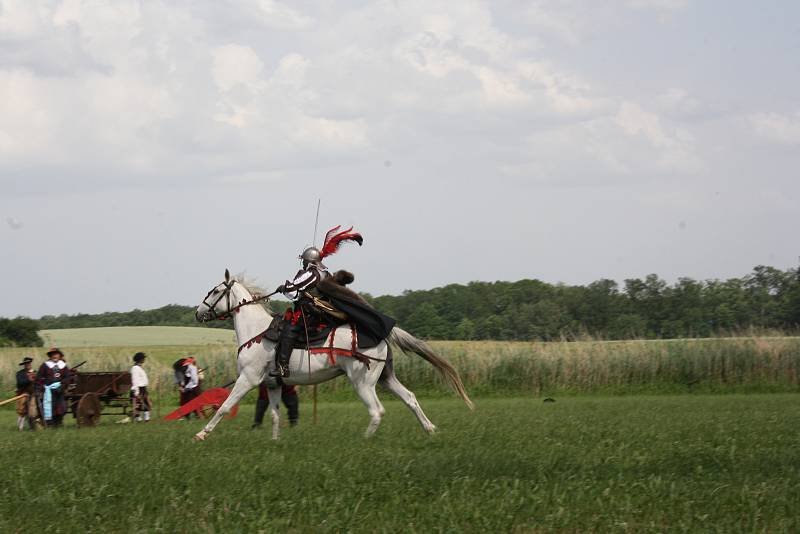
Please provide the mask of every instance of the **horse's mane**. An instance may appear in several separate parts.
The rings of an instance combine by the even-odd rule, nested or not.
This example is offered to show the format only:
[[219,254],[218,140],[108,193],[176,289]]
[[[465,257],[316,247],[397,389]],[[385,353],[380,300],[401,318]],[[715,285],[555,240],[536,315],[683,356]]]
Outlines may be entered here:
[[248,278],[245,273],[240,273],[236,275],[235,274],[234,279],[239,283],[246,289],[255,297],[268,293],[265,289],[257,284],[254,279]]
[[[234,279],[246,289],[255,298],[268,293],[264,288],[257,284],[254,279],[248,278],[245,273],[240,273],[234,276]],[[269,306],[269,299],[266,299],[258,303],[270,314],[274,313]]]

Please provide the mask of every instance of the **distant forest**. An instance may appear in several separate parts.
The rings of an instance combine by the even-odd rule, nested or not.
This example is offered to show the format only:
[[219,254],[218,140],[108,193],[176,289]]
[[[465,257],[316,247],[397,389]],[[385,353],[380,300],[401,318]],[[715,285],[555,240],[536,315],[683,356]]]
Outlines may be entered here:
[[[784,270],[758,265],[752,273],[740,278],[700,281],[683,277],[671,285],[653,274],[643,279],[628,279],[621,285],[614,281],[603,279],[584,286],[551,284],[537,280],[522,280],[515,282],[472,282],[466,285],[454,284],[429,290],[407,291],[397,296],[365,297],[378,309],[397,319],[399,325],[418,336],[429,339],[477,340],[481,339],[524,340],[572,339],[585,336],[607,339],[704,337],[753,329],[795,332],[800,328],[800,268]],[[190,306],[170,305],[158,309],[96,314],[45,316],[38,320],[38,329],[150,325],[199,326],[194,317],[195,308]],[[231,321],[213,321],[203,326],[231,329]],[[0,329],[0,342],[21,344]],[[273,302],[275,310],[285,309],[287,302]]]
[[18,317],[12,319],[0,318],[0,347],[11,346],[20,346],[31,347],[42,346],[44,342],[38,334],[39,327],[39,323],[35,320],[23,317]]
[[403,328],[427,339],[448,339],[555,340],[588,336],[605,339],[709,337],[754,329],[793,332],[800,328],[800,267],[783,271],[769,266],[758,266],[747,276],[725,280],[698,281],[685,277],[670,285],[653,273],[644,279],[626,279],[622,286],[612,280],[602,279],[585,286],[555,285],[536,280],[522,280],[515,282],[473,282],[466,285],[455,284],[426,291],[407,291],[399,296],[383,296],[370,299],[375,307],[396,318]]
[[232,323],[228,321],[211,321],[207,323],[198,323],[195,319],[196,307],[171,304],[156,309],[146,310],[135,309],[128,312],[109,312],[98,314],[61,315],[57,316],[47,315],[39,319],[40,329],[52,329],[129,326],[197,326],[232,329]]

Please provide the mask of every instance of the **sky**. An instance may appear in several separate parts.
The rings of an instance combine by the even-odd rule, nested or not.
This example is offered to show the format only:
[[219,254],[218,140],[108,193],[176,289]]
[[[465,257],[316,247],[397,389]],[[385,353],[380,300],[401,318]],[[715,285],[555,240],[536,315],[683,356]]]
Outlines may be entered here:
[[380,295],[457,283],[535,278],[551,283],[584,284],[603,278],[622,280],[656,273],[666,280],[740,277],[761,263],[784,269],[797,266],[800,253],[800,3],[792,1],[682,0],[329,1],[219,0],[215,2],[0,0],[0,317],[150,309],[171,303],[196,305],[229,267],[272,289],[298,270],[297,254],[313,243],[316,202],[321,199],[317,244],[328,227],[351,224],[364,235],[364,245],[346,247],[325,262],[331,268],[355,272],[354,289]]

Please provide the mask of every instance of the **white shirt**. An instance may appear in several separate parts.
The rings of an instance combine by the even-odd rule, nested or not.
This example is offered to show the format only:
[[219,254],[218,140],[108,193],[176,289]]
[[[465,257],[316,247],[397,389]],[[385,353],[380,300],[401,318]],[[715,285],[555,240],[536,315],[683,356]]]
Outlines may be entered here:
[[186,375],[189,379],[188,383],[185,384],[184,389],[193,389],[197,387],[199,383],[198,371],[197,367],[193,364],[187,364]]
[[140,387],[147,387],[149,383],[147,375],[144,369],[139,365],[134,365],[131,369],[131,381],[132,379],[131,389],[138,395]]

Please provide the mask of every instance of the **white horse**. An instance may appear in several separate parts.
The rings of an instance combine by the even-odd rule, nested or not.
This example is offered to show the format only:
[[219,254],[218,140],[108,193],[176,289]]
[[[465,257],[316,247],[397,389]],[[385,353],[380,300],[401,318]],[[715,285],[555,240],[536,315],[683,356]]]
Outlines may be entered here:
[[[345,374],[357,394],[367,407],[371,419],[364,435],[370,437],[377,429],[385,412],[374,388],[378,382],[398,397],[415,415],[426,432],[433,433],[437,429],[423,412],[414,394],[399,382],[394,372],[390,344],[395,345],[403,351],[416,353],[434,366],[434,367],[472,410],[474,405],[467,395],[458,372],[446,361],[436,355],[425,342],[395,326],[388,338],[372,348],[356,350],[369,360],[369,365],[352,357],[337,357],[298,349],[293,351],[290,362],[290,377],[283,379],[287,385],[311,385],[321,383]],[[263,381],[269,366],[274,364],[276,343],[263,336],[272,319],[263,306],[257,305],[266,297],[254,297],[244,284],[232,278],[226,269],[225,281],[211,289],[196,310],[196,319],[201,322],[232,317],[238,346],[237,364],[239,375],[229,396],[203,429],[194,436],[195,440],[204,440],[222,418],[242,399],[244,395]],[[268,381],[268,394],[272,424],[272,439],[279,439],[279,406],[281,391],[277,381]],[[347,337],[351,336],[350,329],[345,327]]]

